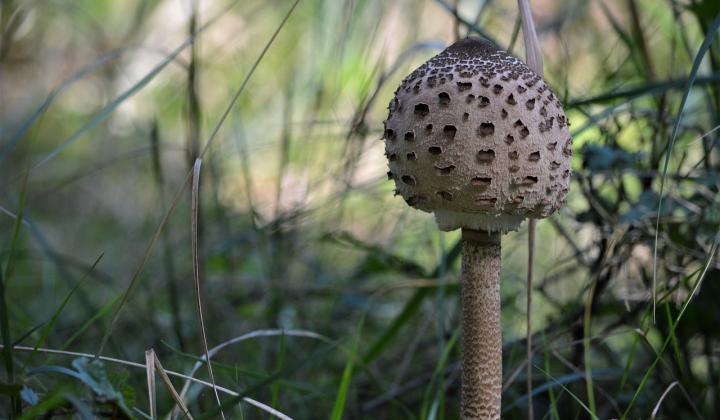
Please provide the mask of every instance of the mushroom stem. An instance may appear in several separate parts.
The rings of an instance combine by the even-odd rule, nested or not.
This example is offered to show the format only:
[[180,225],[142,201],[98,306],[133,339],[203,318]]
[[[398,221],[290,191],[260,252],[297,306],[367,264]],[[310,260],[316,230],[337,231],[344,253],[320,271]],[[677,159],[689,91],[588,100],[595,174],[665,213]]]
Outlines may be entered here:
[[500,313],[501,307],[499,278],[501,262],[501,233],[462,229],[463,248],[462,253],[461,296],[463,353],[462,362],[461,415],[463,419],[500,419],[502,380],[502,343]]

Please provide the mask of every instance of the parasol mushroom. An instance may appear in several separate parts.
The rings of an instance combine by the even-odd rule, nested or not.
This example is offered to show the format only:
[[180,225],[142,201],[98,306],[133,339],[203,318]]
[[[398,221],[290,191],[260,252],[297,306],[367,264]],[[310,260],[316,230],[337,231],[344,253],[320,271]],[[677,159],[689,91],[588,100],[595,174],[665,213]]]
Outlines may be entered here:
[[462,258],[461,299],[463,334],[461,413],[463,418],[500,419],[502,372],[502,344],[500,318],[500,298],[501,234],[517,229],[525,218],[546,218],[564,205],[571,174],[571,138],[562,105],[544,80],[517,58],[503,51],[485,39],[471,37],[456,42],[418,68],[403,80],[390,104],[384,135],[389,168],[388,177],[395,182],[397,192],[411,207],[434,214],[440,229],[444,231],[462,229],[463,254]]

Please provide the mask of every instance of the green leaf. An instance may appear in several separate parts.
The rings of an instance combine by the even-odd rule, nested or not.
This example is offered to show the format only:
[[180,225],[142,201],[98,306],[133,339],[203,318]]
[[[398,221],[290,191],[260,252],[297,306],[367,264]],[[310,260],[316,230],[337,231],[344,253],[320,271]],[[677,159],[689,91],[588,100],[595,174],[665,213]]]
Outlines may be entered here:
[[31,376],[49,373],[54,373],[64,375],[76,379],[86,386],[99,398],[106,401],[114,401],[120,409],[130,416],[130,411],[125,403],[122,393],[117,391],[108,378],[103,362],[97,359],[92,359],[85,357],[73,359],[72,364],[74,370],[64,367],[51,365],[34,368],[29,370],[27,376]]

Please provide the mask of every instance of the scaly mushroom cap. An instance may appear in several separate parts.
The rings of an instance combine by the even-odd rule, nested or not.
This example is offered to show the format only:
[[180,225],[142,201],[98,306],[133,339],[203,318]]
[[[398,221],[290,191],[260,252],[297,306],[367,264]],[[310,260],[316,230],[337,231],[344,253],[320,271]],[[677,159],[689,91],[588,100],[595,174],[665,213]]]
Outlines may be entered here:
[[384,136],[390,171],[387,176],[395,181],[397,191],[410,206],[428,212],[434,212],[440,228],[447,231],[459,228],[504,232],[516,229],[525,218],[543,218],[549,216],[564,204],[571,174],[571,137],[568,131],[569,124],[559,101],[543,80],[520,60],[499,49],[489,41],[477,38],[467,38],[452,45],[414,71],[404,79],[390,103]]

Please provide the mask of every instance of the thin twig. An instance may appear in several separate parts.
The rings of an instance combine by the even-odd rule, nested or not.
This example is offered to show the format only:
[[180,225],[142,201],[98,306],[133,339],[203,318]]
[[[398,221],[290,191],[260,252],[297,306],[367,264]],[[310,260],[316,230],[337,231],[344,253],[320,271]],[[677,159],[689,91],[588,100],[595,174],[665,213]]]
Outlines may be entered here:
[[[193,420],[193,418],[187,407],[184,403],[182,399],[177,393],[172,383],[155,352],[152,349],[153,363],[155,367],[167,389],[170,393],[173,399],[182,412],[184,416],[188,418],[189,420]],[[217,387],[213,382],[212,387],[217,391]]]
[[[527,405],[528,409],[528,419],[533,420],[534,416],[532,396],[533,396],[532,385],[532,380],[533,368],[531,360],[532,354],[532,294],[533,270],[535,243],[536,219],[530,219],[528,230],[528,264],[527,271],[526,334],[527,382],[528,401]],[[528,0],[518,0],[518,5],[522,28],[527,65],[540,77],[544,75],[542,55],[538,38]]]

